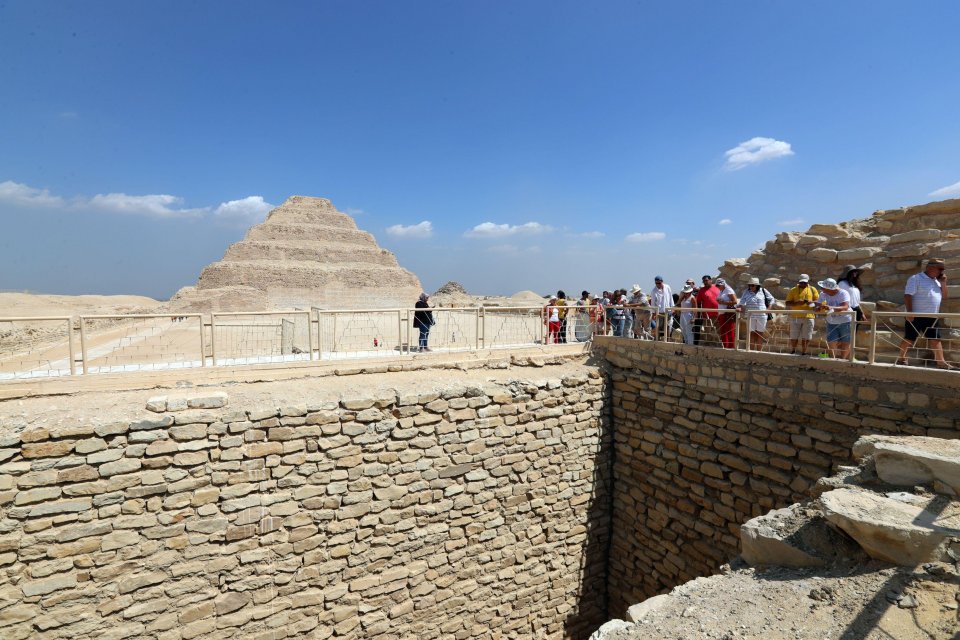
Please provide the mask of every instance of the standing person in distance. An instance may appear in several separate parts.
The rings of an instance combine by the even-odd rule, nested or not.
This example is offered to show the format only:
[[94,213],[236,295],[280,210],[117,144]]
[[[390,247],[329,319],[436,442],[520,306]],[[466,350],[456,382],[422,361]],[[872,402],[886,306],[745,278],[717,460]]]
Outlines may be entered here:
[[704,275],[702,279],[702,285],[696,294],[696,301],[698,309],[714,310],[714,311],[698,312],[695,327],[695,340],[697,344],[702,344],[704,339],[703,335],[705,327],[713,326],[716,327],[718,314],[715,310],[719,309],[718,297],[721,291],[713,282],[712,276]]
[[[737,306],[741,311],[752,310],[765,310],[769,307],[765,291],[757,277],[752,277],[749,281],[746,288],[743,292]],[[762,350],[765,339],[765,331],[768,318],[765,313],[757,313],[748,315],[749,349],[758,351]]]
[[850,296],[846,291],[842,290],[832,277],[818,282],[821,292],[820,296],[817,302],[819,311],[828,313],[826,320],[828,349],[830,353],[830,357],[842,359],[849,359],[850,352],[851,330],[852,322],[849,314],[839,313],[850,310]]
[[[807,309],[808,313],[798,314],[790,314],[790,331],[789,335],[790,349],[790,354],[803,356],[807,355],[808,346],[813,334],[815,314],[809,311],[815,306],[819,296],[818,290],[809,284],[809,276],[805,274],[800,274],[797,285],[790,289],[785,299],[785,304],[788,310],[798,311]],[[797,350],[798,340],[800,348],[799,355]]]
[[558,309],[558,313],[560,324],[558,339],[559,343],[567,343],[567,318],[568,316],[567,301],[563,290],[558,290],[557,294],[556,305]]
[[663,332],[669,333],[672,329],[672,316],[667,313],[667,309],[673,306],[673,295],[671,287],[664,283],[663,276],[657,275],[655,278],[655,286],[651,294],[651,305],[657,317],[657,323],[655,331],[655,338],[665,335]]
[[[720,313],[718,320],[718,329],[724,349],[725,348],[731,349],[735,347],[736,314],[730,313]],[[723,278],[717,278],[716,283],[717,287],[720,291],[717,297],[718,308],[725,309],[735,309],[738,303],[737,297],[733,289],[727,284]]]
[[551,296],[548,303],[544,308],[543,313],[544,322],[547,326],[547,344],[553,344],[558,342],[559,333],[561,324],[559,316],[559,309],[557,305],[557,297]]
[[418,350],[421,352],[429,352],[428,340],[430,329],[435,323],[433,315],[428,304],[429,296],[425,293],[421,293],[418,300],[415,305],[416,310],[414,316],[414,325],[419,331],[419,339]]
[[860,323],[864,322],[866,318],[865,314],[861,308],[861,292],[859,281],[862,269],[853,265],[846,265],[837,280],[839,287],[850,295],[850,309],[856,313],[855,322],[852,326],[852,330],[855,334]]
[[914,345],[918,337],[926,337],[938,368],[946,370],[957,369],[946,362],[941,341],[939,318],[923,317],[923,313],[938,313],[942,303],[948,299],[948,289],[945,262],[940,259],[934,258],[928,260],[924,271],[910,277],[907,281],[904,293],[904,304],[908,314],[906,318],[904,338],[900,345],[900,353],[896,364],[907,365],[907,350]]
[[682,310],[680,314],[680,327],[684,343],[690,345],[695,344],[694,339],[694,314],[692,310],[696,307],[696,302],[694,294],[695,290],[692,283],[692,280],[688,280],[684,288],[681,290],[678,305]]

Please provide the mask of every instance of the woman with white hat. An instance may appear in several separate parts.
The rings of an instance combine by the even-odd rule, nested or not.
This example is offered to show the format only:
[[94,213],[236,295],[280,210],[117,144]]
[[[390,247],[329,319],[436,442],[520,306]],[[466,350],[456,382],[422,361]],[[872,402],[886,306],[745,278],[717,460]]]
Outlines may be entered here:
[[818,310],[828,314],[826,320],[828,349],[831,357],[843,359],[849,358],[850,352],[851,330],[852,319],[849,313],[838,313],[850,310],[850,296],[848,292],[840,288],[837,282],[831,277],[817,283],[822,291],[817,302]]
[[[758,278],[753,276],[748,282],[747,286],[741,295],[737,308],[743,311],[759,311],[768,309],[765,293]],[[748,315],[749,345],[750,350],[762,350],[765,339],[765,331],[768,318],[766,313],[753,313]]]
[[684,288],[681,290],[679,299],[677,304],[682,310],[680,314],[680,325],[684,343],[690,345],[695,345],[694,326],[695,321],[693,309],[697,306],[694,295],[695,290],[692,280],[688,280]]

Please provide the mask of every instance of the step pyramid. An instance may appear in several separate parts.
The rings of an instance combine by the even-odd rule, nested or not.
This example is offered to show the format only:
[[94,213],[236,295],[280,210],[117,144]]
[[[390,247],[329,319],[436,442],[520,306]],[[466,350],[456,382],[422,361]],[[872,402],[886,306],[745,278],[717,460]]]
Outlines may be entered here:
[[212,263],[202,270],[196,287],[182,289],[170,302],[175,308],[204,311],[248,311],[272,309],[348,309],[412,307],[422,290],[419,279],[412,273],[400,267],[393,253],[379,247],[373,235],[358,228],[353,218],[335,208],[329,199],[293,195],[269,213],[265,221],[250,228],[243,239],[228,248],[222,260]]

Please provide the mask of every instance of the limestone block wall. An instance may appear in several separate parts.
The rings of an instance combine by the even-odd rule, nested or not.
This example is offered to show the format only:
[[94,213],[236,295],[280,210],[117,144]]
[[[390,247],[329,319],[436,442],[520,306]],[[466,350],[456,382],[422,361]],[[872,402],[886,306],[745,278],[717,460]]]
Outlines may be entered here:
[[805,232],[784,232],[767,242],[764,248],[745,259],[728,260],[720,269],[720,273],[740,291],[751,277],[757,276],[778,299],[783,300],[788,290],[795,285],[800,273],[808,273],[814,281],[829,277],[838,278],[844,265],[853,264],[864,269],[861,279],[864,300],[870,303],[880,303],[881,310],[890,310],[903,304],[903,290],[907,277],[922,270],[924,260],[936,256],[947,260],[949,277],[954,279],[950,301],[942,311],[949,312],[960,311],[960,255],[960,198],[895,209],[877,211],[869,218],[849,220],[835,224],[814,224]]
[[597,338],[596,353],[610,364],[611,406],[614,435],[614,489],[608,587],[611,617],[622,617],[629,606],[696,577],[716,573],[720,566],[738,554],[739,526],[750,518],[800,500],[817,479],[830,475],[838,465],[851,464],[851,446],[860,435],[875,433],[960,438],[960,375],[925,370],[882,367],[763,354],[726,351],[612,338]]
[[0,637],[7,639],[149,638],[155,640],[305,638],[583,638],[605,619],[605,558],[609,526],[609,436],[605,436],[605,383],[596,370],[582,367],[579,372],[547,380],[450,387],[443,391],[383,392],[291,404],[221,407],[222,397],[152,400],[150,417],[97,425],[94,418],[52,428],[4,429],[0,437]]

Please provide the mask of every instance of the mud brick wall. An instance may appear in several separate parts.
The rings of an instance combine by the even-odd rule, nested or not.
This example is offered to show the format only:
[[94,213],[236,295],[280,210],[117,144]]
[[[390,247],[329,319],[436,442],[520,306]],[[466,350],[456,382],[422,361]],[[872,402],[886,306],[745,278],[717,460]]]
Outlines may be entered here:
[[451,387],[442,392],[401,393],[391,391],[284,406],[221,407],[217,397],[190,403],[212,408],[191,410],[183,399],[150,401],[151,418],[99,425],[83,422],[55,429],[33,428],[0,436],[0,637],[7,639],[149,638],[158,640],[314,638],[583,638],[606,618],[605,567],[609,521],[609,435],[605,436],[605,384],[596,369],[582,367],[582,372],[551,380]]
[[739,526],[750,518],[800,500],[817,479],[831,474],[838,465],[850,464],[851,446],[860,435],[871,433],[925,435],[943,438],[960,438],[960,375],[930,370],[884,367],[765,354],[753,354],[599,337],[595,353],[610,364],[611,405],[614,434],[614,481],[613,520],[608,583],[611,617],[621,617],[627,607],[698,576],[709,575],[739,553]]

